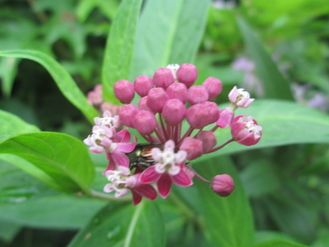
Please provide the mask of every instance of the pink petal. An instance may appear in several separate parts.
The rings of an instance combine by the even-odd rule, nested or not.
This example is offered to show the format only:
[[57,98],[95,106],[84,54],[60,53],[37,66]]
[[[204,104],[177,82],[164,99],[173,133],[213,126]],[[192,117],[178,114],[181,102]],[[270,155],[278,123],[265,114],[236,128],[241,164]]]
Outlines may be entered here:
[[137,193],[132,190],[133,200],[133,204],[136,205],[140,203],[142,199],[142,196],[141,196]]
[[122,143],[117,143],[117,149],[116,147],[115,152],[128,153],[132,152],[132,150],[133,152],[136,146],[136,143],[132,143],[120,142]]
[[144,170],[140,176],[140,179],[141,183],[145,184],[149,184],[150,183],[155,182],[160,178],[161,174],[157,173],[155,169],[155,166],[150,166],[150,167]]
[[172,177],[174,183],[181,186],[186,187],[191,186],[193,183],[191,178],[186,172],[184,169],[181,169],[181,170],[177,175],[173,176]]
[[124,129],[120,131],[116,134],[116,135],[114,139],[115,139],[116,142],[130,142],[130,140],[131,136],[129,131]]
[[138,193],[138,194],[151,200],[152,200],[156,199],[157,195],[157,193],[155,189],[154,190],[153,186],[149,185],[142,185],[135,187],[133,190]]
[[162,175],[161,176],[157,183],[158,190],[160,195],[164,198],[165,198],[169,195],[171,188],[172,184],[172,180],[170,176],[166,173]]
[[125,154],[117,152],[113,152],[112,154],[111,152],[111,156],[116,166],[117,165],[127,167],[129,167],[129,163],[130,163],[129,159]]
[[115,164],[112,158],[108,156],[109,160],[108,167],[107,165],[106,171],[109,170],[115,170],[116,166],[115,168]]

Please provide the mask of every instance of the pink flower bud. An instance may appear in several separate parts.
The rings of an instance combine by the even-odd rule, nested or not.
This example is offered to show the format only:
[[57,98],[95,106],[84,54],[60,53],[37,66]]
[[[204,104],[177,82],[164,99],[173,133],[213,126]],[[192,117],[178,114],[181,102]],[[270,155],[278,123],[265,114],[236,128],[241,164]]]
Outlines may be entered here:
[[141,98],[140,97],[139,103],[138,105],[140,110],[147,110],[152,112],[152,110],[148,107],[147,102],[147,98],[149,97],[145,96]]
[[169,98],[175,98],[180,100],[184,103],[186,102],[187,98],[187,93],[188,91],[186,86],[185,85],[185,84],[177,82],[175,82],[169,86],[166,91],[168,95]]
[[106,112],[107,111],[109,112],[113,115],[118,115],[119,113],[120,107],[116,105],[113,105],[109,103],[102,103],[100,107],[102,112]]
[[120,123],[129,127],[132,127],[133,125],[133,119],[138,110],[136,106],[131,104],[127,104],[129,105],[124,105],[120,108],[119,113],[119,117]]
[[134,96],[134,86],[129,81],[125,80],[120,80],[116,82],[114,86],[114,91],[115,95],[122,103],[129,104],[132,100]]
[[232,119],[234,115],[233,111],[229,108],[226,108],[222,110],[219,110],[219,117],[216,123],[218,127],[223,128],[225,128],[231,125]]
[[138,130],[141,134],[146,135],[147,135],[153,132],[153,131],[156,127],[156,120],[154,114],[149,111],[143,110],[139,110],[135,115],[133,119],[133,127]]
[[198,76],[198,72],[196,66],[192,64],[182,64],[177,71],[177,77],[178,81],[183,83],[188,87],[190,87],[196,80]]
[[234,188],[235,187],[234,182],[231,176],[227,174],[219,174],[221,175],[216,175],[213,179],[211,183],[211,187],[213,191],[221,196],[227,196],[229,195],[233,192]]
[[166,93],[163,88],[152,88],[149,92],[147,98],[147,106],[154,112],[161,112],[163,107],[165,103],[168,99],[168,95]]
[[203,144],[203,152],[205,153],[210,151],[216,144],[216,138],[213,132],[211,131],[202,131],[197,135],[197,139],[201,140]]
[[252,117],[248,116],[238,115],[232,120],[231,127],[231,131],[232,137],[239,143],[248,146],[254,145],[258,143],[262,135],[262,127],[257,124],[257,123]]
[[172,71],[168,68],[160,68],[154,73],[153,77],[153,81],[154,83],[157,87],[161,87],[166,88],[175,81],[174,75],[173,75]]
[[207,101],[203,103],[202,106],[204,109],[204,114],[207,121],[207,125],[210,124],[214,123],[218,120],[219,116],[219,110],[217,104],[214,102]]
[[204,81],[203,85],[207,90],[209,94],[209,99],[212,100],[214,99],[222,92],[223,88],[222,82],[218,79],[214,77],[209,77]]
[[219,112],[216,103],[207,101],[203,103],[194,105],[189,108],[188,109],[186,113],[186,118],[192,128],[200,128],[204,127],[209,124],[216,122],[219,116]]
[[186,110],[185,106],[180,100],[176,99],[171,99],[167,100],[164,106],[162,111],[162,115],[168,124],[172,125],[176,125],[180,123],[184,118]]
[[231,103],[235,105],[237,107],[247,108],[254,100],[253,98],[250,98],[250,94],[242,88],[240,88],[238,89],[235,85],[234,87],[230,92],[228,96],[229,99]]
[[180,150],[186,151],[187,155],[187,160],[192,160],[202,155],[203,153],[203,144],[201,140],[195,138],[189,137],[185,137],[180,147]]
[[188,101],[192,104],[202,103],[208,100],[209,97],[207,89],[203,86],[199,85],[200,86],[191,86],[188,91]]
[[99,84],[95,86],[93,90],[89,92],[87,97],[88,101],[91,105],[99,105],[103,102],[102,95],[102,85]]
[[134,88],[137,93],[142,97],[147,95],[149,91],[153,86],[153,82],[152,81],[148,76],[142,75],[137,77],[134,82]]

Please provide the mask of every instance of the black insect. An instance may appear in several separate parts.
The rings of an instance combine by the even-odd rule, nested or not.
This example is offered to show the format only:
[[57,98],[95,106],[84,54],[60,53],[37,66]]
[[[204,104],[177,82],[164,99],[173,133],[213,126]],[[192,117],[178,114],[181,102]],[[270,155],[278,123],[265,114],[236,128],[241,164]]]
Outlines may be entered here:
[[150,144],[137,144],[137,145],[134,151],[129,154],[128,155],[130,162],[130,170],[134,170],[141,171],[145,170],[145,169],[154,164],[154,160],[153,160],[151,152],[152,148],[157,147],[158,147],[158,145]]

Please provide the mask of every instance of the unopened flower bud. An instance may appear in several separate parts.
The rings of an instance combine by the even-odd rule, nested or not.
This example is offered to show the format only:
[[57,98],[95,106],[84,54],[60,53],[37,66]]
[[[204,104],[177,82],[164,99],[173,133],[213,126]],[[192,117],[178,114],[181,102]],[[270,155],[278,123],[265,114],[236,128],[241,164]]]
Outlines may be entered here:
[[203,85],[207,90],[209,94],[209,99],[212,100],[214,99],[222,92],[223,88],[222,82],[218,79],[214,77],[209,77],[204,81]]
[[248,92],[242,88],[240,88],[238,89],[235,85],[234,87],[230,92],[228,96],[229,99],[231,103],[235,105],[237,107],[246,108],[255,100],[252,98],[250,98],[250,96],[249,92]]
[[138,105],[140,110],[147,110],[152,112],[152,110],[148,107],[147,102],[147,96],[143,96],[145,97],[140,98]]
[[156,126],[156,120],[154,114],[149,111],[143,110],[139,110],[135,115],[133,119],[133,127],[138,130],[141,134],[146,135],[152,133]]
[[174,98],[181,100],[184,104],[186,102],[187,98],[188,91],[186,86],[185,85],[185,84],[177,82],[175,82],[169,86],[166,91],[169,98],[173,99]]
[[231,131],[232,137],[239,143],[248,146],[254,145],[258,143],[261,138],[262,134],[262,127],[257,124],[257,123],[252,117],[248,116],[238,115],[232,120],[231,127]]
[[207,101],[207,102],[202,103],[200,104],[196,104],[188,108],[187,112],[186,113],[186,118],[192,128],[202,128],[212,123],[216,122],[219,116],[219,112],[216,103]]
[[152,88],[149,92],[147,98],[147,106],[154,112],[161,112],[163,107],[165,103],[168,99],[168,95],[166,93],[163,88]]
[[234,182],[231,176],[227,174],[219,174],[221,175],[217,175],[212,179],[211,186],[211,187],[213,191],[221,196],[226,196],[230,195],[233,191],[235,186],[234,183]]
[[138,110],[136,106],[131,104],[127,104],[129,105],[124,105],[120,108],[119,113],[119,115],[120,123],[129,127],[132,127],[133,125],[133,119]]
[[195,138],[189,137],[185,137],[180,147],[180,150],[186,151],[188,160],[192,160],[202,155],[203,153],[203,144],[201,140]]
[[134,88],[137,93],[142,97],[147,95],[149,91],[153,86],[153,84],[152,80],[148,76],[142,75],[137,77],[134,82]]
[[218,127],[222,128],[226,128],[226,127],[230,126],[231,123],[234,115],[233,111],[229,108],[224,108],[226,109],[219,110],[219,117],[216,123]]
[[192,64],[182,64],[177,71],[177,77],[178,81],[183,83],[188,87],[190,87],[196,80],[198,76],[198,72],[196,66]]
[[166,88],[175,81],[174,75],[173,74],[171,70],[172,69],[166,68],[160,68],[154,73],[153,77],[153,81],[155,85],[155,86],[159,87]]
[[211,131],[201,131],[197,136],[196,138],[202,141],[203,145],[203,152],[206,153],[210,151],[216,144],[216,138],[213,132]]
[[102,95],[102,85],[99,84],[95,86],[93,90],[89,92],[87,98],[89,103],[93,105],[99,105],[103,102]]
[[162,111],[162,115],[166,121],[169,125],[176,125],[180,123],[184,118],[186,109],[185,106],[180,100],[176,99],[171,99],[167,100],[164,106]]
[[201,85],[197,85],[199,86],[191,86],[188,91],[188,101],[192,104],[202,103],[208,100],[209,96],[207,89],[203,86]]
[[133,84],[126,80],[120,80],[116,82],[114,86],[114,91],[115,95],[122,103],[129,104],[132,100],[134,96],[134,92],[135,93]]

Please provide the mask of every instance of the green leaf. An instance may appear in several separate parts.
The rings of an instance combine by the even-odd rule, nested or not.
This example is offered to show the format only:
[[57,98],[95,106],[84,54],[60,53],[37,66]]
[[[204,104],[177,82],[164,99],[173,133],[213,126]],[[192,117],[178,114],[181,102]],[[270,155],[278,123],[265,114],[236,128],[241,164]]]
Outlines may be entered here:
[[249,204],[242,187],[237,173],[229,158],[222,157],[221,159],[214,159],[207,163],[196,164],[196,168],[201,175],[209,179],[220,173],[228,173],[233,177],[236,185],[234,192],[228,197],[221,197],[216,194],[210,189],[208,184],[204,183],[197,183],[197,187],[200,192],[200,199],[201,203],[199,205],[203,213],[201,215],[204,219],[205,226],[206,230],[204,232],[211,246],[232,247],[248,247],[252,246],[254,233],[252,216]]
[[14,223],[2,220],[0,220],[0,240],[2,240],[6,243],[10,243],[15,237],[20,230],[21,230],[22,226]]
[[136,247],[140,246],[147,247],[164,247],[165,245],[164,224],[160,212],[154,203],[155,202],[144,202],[136,207],[120,205],[115,207],[111,205],[106,207],[98,213],[85,229],[80,232],[71,243],[68,247],[87,247],[92,246],[105,247],[109,246],[122,247]]
[[44,228],[71,229],[77,229],[85,226],[97,211],[104,207],[104,202],[93,199],[80,198],[66,195],[55,194],[49,190],[48,194],[42,194],[41,196],[25,200],[4,204],[0,204],[0,210],[7,213],[0,214],[0,221],[9,221],[15,224],[27,226],[31,227]]
[[259,77],[263,82],[265,95],[268,98],[274,98],[291,100],[293,98],[289,84],[289,81],[286,80],[280,72],[268,53],[264,47],[260,39],[256,35],[245,19],[240,16],[237,19],[238,25],[243,36],[246,48],[249,54],[256,65],[256,72]]
[[2,83],[2,90],[4,95],[8,97],[10,96],[12,89],[14,81],[17,71],[17,67],[18,61],[15,59],[11,58],[7,58],[0,61],[0,76]]
[[254,247],[306,247],[306,245],[304,245],[287,240],[272,240],[259,244],[258,244]]
[[25,122],[16,116],[4,111],[0,111],[0,143],[8,139],[17,135],[24,134],[24,133],[37,132],[39,131],[38,128]]
[[132,60],[136,30],[136,25],[139,17],[142,0],[123,0],[119,8],[116,16],[113,21],[111,29],[108,36],[107,41],[102,69],[103,93],[106,100],[112,102],[118,102],[114,96],[112,87],[114,82],[121,79],[128,79]]
[[84,95],[77,86],[72,78],[68,72],[57,62],[51,57],[41,52],[33,50],[26,50],[23,49],[19,50],[14,50],[0,51],[0,56],[4,57],[23,58],[27,59],[32,60],[40,64],[48,71],[63,94],[71,103],[75,106],[91,121],[97,115],[97,111],[88,103]]
[[[248,147],[235,143],[230,144],[218,152],[201,157],[201,159],[221,154],[229,154],[252,149],[257,149],[291,144],[308,143],[329,143],[329,116],[315,110],[290,102],[270,100],[259,100],[247,109],[239,110],[240,113],[253,116],[263,128],[263,136],[260,142],[256,145]],[[231,137],[227,130],[218,130],[216,133],[218,140],[222,140],[223,142]]]
[[210,0],[205,0],[201,1],[197,0],[159,0],[155,1],[147,1],[138,25],[136,41],[136,46],[133,63],[132,74],[134,76],[145,73],[150,74],[157,68],[161,66],[165,66],[172,63],[181,63],[192,62],[198,49],[205,27]]
[[0,154],[8,154],[17,156],[27,161],[44,173],[55,182],[57,186],[66,191],[77,191],[82,190],[87,192],[89,187],[93,181],[95,173],[94,168],[85,145],[80,140],[65,134],[46,132],[41,132],[39,133],[25,134],[11,138],[0,145]]

